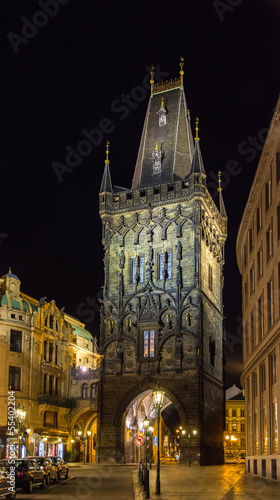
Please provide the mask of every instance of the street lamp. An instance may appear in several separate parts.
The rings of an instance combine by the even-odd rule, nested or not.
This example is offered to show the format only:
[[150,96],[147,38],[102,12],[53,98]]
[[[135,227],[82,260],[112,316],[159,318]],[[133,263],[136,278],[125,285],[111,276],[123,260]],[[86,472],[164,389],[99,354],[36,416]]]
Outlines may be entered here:
[[146,416],[143,422],[143,424],[145,435],[145,462],[147,468],[147,436],[148,428],[150,423],[148,418]]
[[[190,430],[188,433],[188,447],[189,463],[189,467],[191,467],[191,453],[190,449],[191,439],[192,436],[196,436],[197,434],[197,430],[195,429],[193,429],[191,434]],[[183,431],[182,432],[183,434]]]
[[160,494],[160,466],[159,445],[159,426],[161,413],[161,409],[163,405],[164,393],[163,391],[155,390],[153,393],[153,401],[156,412],[158,428],[158,432],[157,453],[157,462],[156,483],[156,494]]
[[89,439],[91,435],[91,431],[88,430],[87,433],[87,461],[89,464]]
[[[152,452],[153,448],[151,443],[150,441],[149,447],[150,463],[150,470],[152,467],[152,463],[151,465],[152,457]],[[153,435],[154,430],[154,426],[152,425],[151,425],[148,427],[148,431],[150,435],[151,440]]]
[[79,435],[81,441],[82,439],[84,447],[83,458],[83,464],[85,464],[85,439],[84,434],[82,438],[82,433],[83,435],[82,431],[78,431],[78,435]]
[[28,451],[30,455],[29,445],[30,447],[30,441],[29,437],[31,432],[31,430],[32,429],[28,428],[26,430],[28,436],[27,440],[28,446]]
[[22,408],[19,404],[16,409],[16,416],[18,420],[18,458],[22,458],[21,455],[21,431],[22,423],[26,416],[26,409],[25,411],[23,406]]

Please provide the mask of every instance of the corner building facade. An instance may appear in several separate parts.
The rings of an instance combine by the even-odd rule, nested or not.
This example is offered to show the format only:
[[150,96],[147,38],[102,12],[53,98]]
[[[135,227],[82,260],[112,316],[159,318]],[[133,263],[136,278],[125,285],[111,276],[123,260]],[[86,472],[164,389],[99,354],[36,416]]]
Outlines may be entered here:
[[[113,188],[107,155],[100,193],[100,214],[102,221],[102,239],[104,247],[104,282],[101,312],[101,353],[103,357],[103,367],[100,385],[98,439],[97,456],[99,461],[115,461],[123,463],[133,459],[126,449],[128,443],[141,428],[139,421],[139,397],[149,395],[157,386],[165,392],[164,409],[173,404],[179,415],[181,426],[191,433],[193,428],[199,432],[192,439],[192,458],[202,465],[223,463],[224,399],[223,367],[224,363],[224,340],[222,291],[223,285],[224,246],[227,235],[227,218],[220,190],[219,193],[220,211],[215,205],[206,187],[206,175],[200,150],[197,125],[195,142],[192,135],[189,115],[183,87],[183,73],[181,65],[180,78],[154,86],[152,73],[150,97],[131,189]],[[182,437],[180,444],[182,463],[188,459],[188,437]],[[155,415],[151,407],[151,398],[146,398],[145,413],[151,419]],[[127,416],[132,414],[134,418],[128,422]]]
[[280,257],[279,253],[280,241],[280,97],[279,97],[249,195],[239,229],[237,241],[237,260],[242,279],[243,319],[243,371],[241,379],[242,386],[245,390],[246,434],[246,469],[248,473],[280,481],[280,443],[279,439],[280,413],[280,304],[279,296],[280,282]]

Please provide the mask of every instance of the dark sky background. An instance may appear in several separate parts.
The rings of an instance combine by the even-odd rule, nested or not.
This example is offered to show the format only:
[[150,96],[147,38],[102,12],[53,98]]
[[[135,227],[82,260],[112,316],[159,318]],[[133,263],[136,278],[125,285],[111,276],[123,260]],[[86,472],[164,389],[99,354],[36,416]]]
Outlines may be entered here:
[[[278,0],[236,0],[132,1],[64,0],[57,13],[43,17],[38,14],[47,1],[2,0],[0,4],[1,12],[1,148],[0,273],[5,274],[10,266],[20,279],[22,291],[38,299],[45,296],[82,321],[93,335],[98,336],[99,325],[98,304],[103,278],[101,227],[98,210],[98,194],[104,166],[106,139],[110,140],[110,165],[113,184],[130,188],[149,95],[144,98],[143,84],[149,64],[159,65],[164,80],[179,76],[179,58],[182,53],[185,59],[184,87],[194,129],[195,115],[199,116],[202,155],[207,173],[209,190],[213,194],[217,171],[222,170],[223,194],[228,216],[229,235],[226,248],[224,308],[228,338],[228,361],[226,385],[238,384],[242,366],[241,311],[241,282],[235,256],[235,245],[238,228],[279,91],[280,5]],[[83,137],[82,130],[100,129],[100,121],[105,118],[111,119],[113,131],[102,136],[99,144],[59,181],[52,167],[54,160],[65,165],[66,146],[76,149]],[[123,94],[130,96],[132,105],[126,112],[116,111]],[[32,19],[42,27],[24,28]],[[235,161],[235,175],[227,173]],[[137,103],[132,96],[142,94]]]

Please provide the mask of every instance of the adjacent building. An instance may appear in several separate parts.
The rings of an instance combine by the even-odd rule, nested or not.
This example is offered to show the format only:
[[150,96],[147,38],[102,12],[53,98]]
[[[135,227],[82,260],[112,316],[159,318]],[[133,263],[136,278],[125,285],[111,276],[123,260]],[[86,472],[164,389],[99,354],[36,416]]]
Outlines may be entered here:
[[[85,452],[85,444],[89,444],[87,451],[91,459],[94,455],[94,442],[96,431],[97,397],[100,357],[97,351],[96,339],[85,329],[83,324],[57,307],[54,300],[47,302],[45,297],[38,301],[21,292],[19,278],[10,271],[0,279],[0,336],[2,367],[0,375],[0,420],[1,456],[9,456],[9,450],[7,443],[7,425],[8,391],[14,391],[16,408],[21,410],[17,419],[17,454],[21,456],[27,454],[54,455],[64,456],[74,450],[80,459]],[[87,430],[90,434],[90,444]]]
[[245,443],[245,398],[242,390],[239,389],[234,385],[226,391],[226,414],[224,438],[225,458],[225,462],[235,462],[246,456],[245,455],[246,448]]
[[237,241],[237,260],[242,279],[243,317],[243,354],[244,366],[241,382],[245,390],[246,412],[246,469],[248,473],[280,481],[280,453],[279,432],[280,418],[279,414],[280,394],[280,302],[279,298],[280,276],[280,116],[280,99],[279,97],[273,116],[240,226]]
[[224,363],[223,288],[224,247],[227,236],[227,218],[220,188],[217,207],[207,189],[206,172],[201,154],[197,119],[194,138],[183,86],[183,60],[179,78],[155,85],[151,69],[151,93],[135,168],[131,188],[113,187],[111,179],[108,153],[99,198],[100,215],[102,220],[102,240],[104,248],[104,293],[101,311],[101,351],[104,363],[100,384],[99,432],[98,439],[98,461],[130,462],[134,460],[134,436],[141,431],[145,415],[153,422],[156,416],[151,394],[157,388],[165,393],[162,410],[173,406],[178,413],[181,426],[185,431],[180,440],[181,462],[188,461],[190,438],[193,460],[203,465],[223,463],[224,399]]

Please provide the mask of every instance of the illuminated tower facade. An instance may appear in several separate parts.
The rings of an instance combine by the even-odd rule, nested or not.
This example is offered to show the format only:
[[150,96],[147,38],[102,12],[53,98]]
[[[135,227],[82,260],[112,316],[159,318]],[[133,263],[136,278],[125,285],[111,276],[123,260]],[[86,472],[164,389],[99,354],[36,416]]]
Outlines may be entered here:
[[[180,78],[155,85],[151,68],[151,92],[131,188],[114,188],[111,181],[107,146],[105,166],[100,192],[100,214],[102,221],[102,239],[104,247],[104,282],[101,312],[101,352],[103,356],[103,373],[100,381],[98,460],[124,462],[132,459],[126,451],[127,441],[132,440],[135,432],[141,432],[141,402],[146,401],[144,411],[154,416],[146,399],[158,385],[165,393],[164,408],[175,407],[186,435],[181,438],[181,462],[188,460],[188,433],[192,436],[191,449],[192,459],[203,465],[223,463],[224,399],[224,372],[223,285],[224,246],[227,235],[227,219],[220,186],[218,190],[219,210],[209,194],[206,184],[206,173],[201,155],[197,118],[194,140],[183,85],[183,60],[181,59]],[[133,411],[135,425],[127,417]]]

